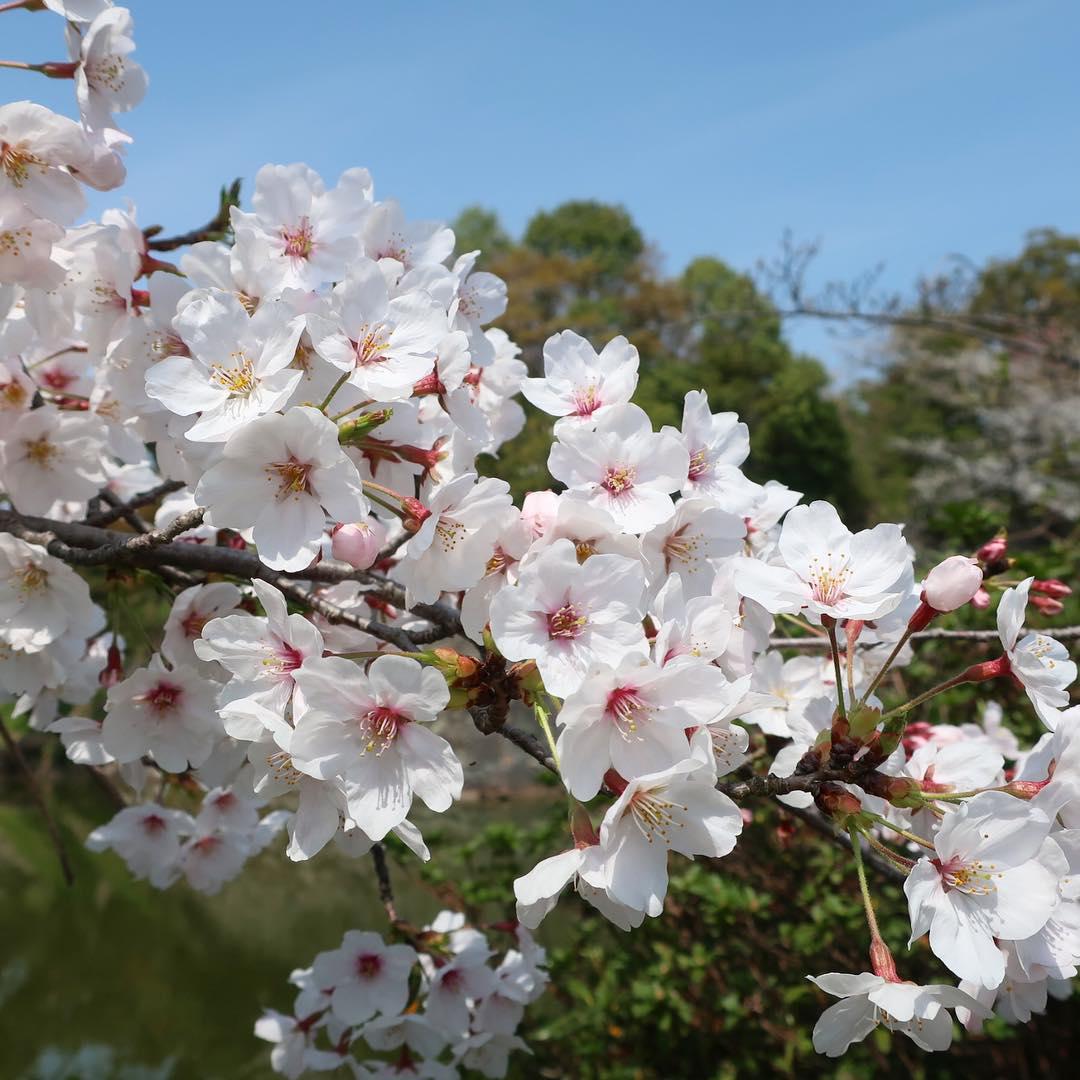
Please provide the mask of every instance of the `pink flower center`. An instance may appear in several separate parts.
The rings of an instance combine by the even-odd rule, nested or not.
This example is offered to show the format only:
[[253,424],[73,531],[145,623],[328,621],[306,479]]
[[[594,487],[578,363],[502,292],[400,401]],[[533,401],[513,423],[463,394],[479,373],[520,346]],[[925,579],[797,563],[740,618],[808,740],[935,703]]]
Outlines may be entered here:
[[827,605],[835,605],[846,595],[846,586],[852,571],[841,558],[838,566],[833,566],[833,553],[827,554],[825,563],[816,557],[811,560],[811,570],[809,580],[814,601]]
[[363,748],[364,753],[374,752],[376,756],[380,755],[393,744],[400,729],[409,719],[389,708],[377,706],[362,715],[359,719],[359,725],[362,735],[366,740],[366,744]]
[[44,383],[51,388],[60,391],[64,390],[77,380],[77,376],[65,371],[60,368],[53,368],[42,373],[41,378]]
[[374,954],[362,954],[356,957],[355,964],[356,975],[360,978],[370,979],[375,977],[381,972],[383,965],[383,959],[380,955]]
[[628,686],[615,688],[608,696],[605,711],[606,715],[623,737],[628,740],[636,736],[639,720],[648,720],[649,706],[636,687]]
[[943,888],[947,892],[953,889],[971,895],[978,896],[987,895],[997,891],[995,880],[1003,875],[997,869],[997,865],[976,860],[967,861],[957,854],[945,862],[936,859],[930,860],[941,876]]
[[214,807],[220,811],[226,812],[236,805],[238,800],[235,794],[230,791],[226,791],[217,796],[213,801]]
[[583,633],[588,621],[587,615],[581,612],[573,603],[568,601],[556,611],[547,615],[547,628],[550,639],[575,639]]
[[461,992],[463,980],[461,972],[457,968],[452,968],[443,974],[441,981],[442,988],[450,992],[455,993]]
[[175,709],[183,695],[183,688],[162,680],[137,700],[145,704],[157,713],[164,713]]
[[671,839],[670,834],[673,827],[683,827],[683,822],[677,821],[672,811],[676,809],[686,811],[686,807],[677,806],[654,791],[639,790],[632,796],[624,813],[631,815],[638,829],[650,844],[658,840],[666,846],[670,846]]
[[277,655],[279,670],[283,673],[290,673],[301,667],[304,661],[303,654],[287,642],[279,642]]
[[574,415],[585,417],[591,416],[602,404],[596,385],[589,385],[588,387],[575,391],[573,398],[575,411]]
[[708,458],[706,449],[700,449],[695,451],[691,454],[688,475],[688,479],[692,481],[696,481],[700,479],[711,470],[711,463]]
[[357,340],[353,342],[355,366],[362,367],[386,361],[385,351],[389,342],[389,331],[380,324],[373,327],[364,326]]
[[166,826],[166,820],[156,813],[149,813],[142,818],[140,824],[145,832],[151,835],[155,835],[165,830]]
[[196,840],[192,845],[192,850],[201,856],[206,857],[210,856],[221,846],[222,842],[220,837],[213,835],[207,835]]
[[617,497],[622,496],[630,492],[633,488],[636,476],[636,469],[631,466],[612,466],[607,469],[601,485],[610,495]]
[[301,218],[298,224],[291,228],[283,228],[280,233],[284,244],[284,254],[289,257],[294,257],[306,259],[310,257],[314,248],[312,229],[309,219],[305,216]]

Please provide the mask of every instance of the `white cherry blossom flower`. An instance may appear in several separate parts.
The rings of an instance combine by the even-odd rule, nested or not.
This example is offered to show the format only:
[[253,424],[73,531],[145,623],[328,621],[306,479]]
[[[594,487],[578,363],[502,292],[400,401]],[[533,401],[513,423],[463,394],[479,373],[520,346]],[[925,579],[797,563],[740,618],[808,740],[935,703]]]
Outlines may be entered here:
[[253,419],[228,439],[219,462],[205,473],[196,488],[195,501],[207,508],[207,522],[219,528],[250,529],[262,562],[273,569],[295,571],[307,567],[321,548],[327,517],[334,521],[352,521],[363,518],[369,510],[357,469],[338,444],[336,425],[315,409],[297,405],[283,414],[273,413]]
[[409,974],[417,959],[417,954],[411,946],[399,944],[387,945],[379,934],[348,930],[339,949],[318,953],[312,965],[314,979],[321,988],[332,991],[330,1005],[333,1014],[344,1023],[351,1025],[360,1024],[379,1013],[388,1018],[396,1017],[404,1010],[409,998]]
[[1014,588],[1006,590],[1000,599],[997,614],[998,632],[1008,660],[1011,673],[1021,682],[1040,719],[1052,730],[1058,723],[1062,709],[1069,704],[1068,687],[1077,679],[1077,667],[1064,645],[1049,635],[1038,632],[1030,632],[1022,636],[1029,591],[1033,578],[1029,577]]
[[637,349],[621,336],[611,339],[598,354],[588,341],[572,331],[566,330],[548,337],[543,348],[544,378],[527,378],[522,381],[521,392],[530,403],[548,414],[566,419],[564,423],[580,423],[589,429],[615,406],[629,403],[637,384],[639,359]]
[[407,591],[407,604],[435,602],[442,591],[454,591],[471,588],[483,577],[489,560],[493,557],[495,539],[512,504],[507,482],[494,478],[479,479],[471,471],[435,488],[428,497],[426,506],[430,513],[419,530],[402,548],[398,574]]
[[675,510],[670,494],[678,490],[688,465],[688,453],[672,433],[654,433],[648,415],[635,405],[623,404],[614,407],[597,421],[594,431],[584,424],[561,429],[549,455],[548,466],[552,476],[566,484],[571,493],[609,513],[624,530],[636,533],[644,532],[672,517]]
[[292,762],[298,770],[320,779],[341,778],[345,783],[350,817],[375,841],[406,819],[415,793],[434,811],[445,811],[461,794],[463,779],[461,766],[448,743],[426,727],[449,702],[449,692],[441,674],[406,657],[385,656],[374,659],[366,674],[353,662],[335,656],[309,662],[293,675],[303,694],[303,709],[297,717],[291,745]]
[[148,664],[108,691],[102,735],[105,749],[120,763],[134,762],[149,753],[165,772],[179,773],[202,764],[209,758],[221,729],[214,707],[217,684],[206,680],[191,668],[182,665],[168,670],[159,655],[155,654]]
[[899,526],[885,523],[853,535],[843,525],[834,507],[820,500],[807,506],[798,506],[787,512],[777,548],[782,563],[770,564],[757,559],[741,559],[736,566],[736,584],[740,591],[774,613],[803,613],[817,622],[824,615],[837,619],[871,620],[884,616],[898,606],[906,594],[911,572],[911,557]]
[[929,931],[930,948],[958,977],[989,987],[997,986],[1004,977],[1004,961],[993,938],[1026,938],[1043,928],[1056,902],[1056,879],[1036,858],[1050,828],[1050,820],[1042,811],[1003,792],[985,792],[964,802],[955,812],[947,815],[934,838],[935,858],[921,857],[905,882],[912,927],[911,942]]
[[34,216],[63,225],[70,224],[81,214],[85,206],[85,197],[78,181],[69,170],[87,157],[87,136],[76,122],[29,100],[0,105],[0,196],[13,198],[27,208]]
[[742,519],[719,508],[707,499],[683,498],[677,504],[674,516],[646,533],[641,540],[642,554],[653,582],[664,582],[677,573],[682,579],[684,596],[689,599],[710,594],[715,575],[715,561],[741,552],[747,528]]
[[68,32],[70,58],[78,63],[75,78],[76,97],[85,123],[91,129],[116,128],[113,112],[126,112],[137,106],[144,96],[148,85],[148,78],[144,70],[131,57],[135,44],[132,35],[134,24],[130,11],[121,7],[108,7],[94,18],[81,36],[76,32]]
[[611,767],[626,779],[663,771],[688,757],[686,730],[703,724],[716,715],[715,703],[728,684],[721,671],[710,664],[692,661],[660,668],[647,659],[630,654],[616,667],[594,665],[580,688],[566,697],[558,718],[563,727],[557,743],[562,779],[571,795],[586,801],[598,793],[605,772]]
[[259,416],[283,407],[303,373],[290,367],[304,324],[281,302],[266,301],[250,316],[235,295],[210,291],[186,304],[174,318],[174,327],[190,351],[190,356],[170,356],[147,370],[146,395],[162,403],[169,411],[184,417],[201,412],[199,419],[187,430],[186,437],[194,441],[221,442]]
[[7,533],[0,533],[0,639],[16,649],[31,653],[39,651],[66,635],[84,641],[104,627],[104,615],[92,601],[87,583],[62,561],[51,556],[42,548],[25,542]]
[[739,468],[748,455],[750,448],[748,428],[734,412],[711,414],[706,391],[688,391],[685,396],[680,437],[688,452],[689,468],[680,490],[689,498],[708,498],[724,504],[738,495],[751,492],[756,486],[747,481]]
[[373,184],[368,169],[352,168],[343,173],[334,189],[327,191],[321,176],[304,164],[265,165],[257,172],[251,214],[232,208],[231,219],[237,237],[238,259],[250,259],[256,268],[258,294],[275,295],[288,288],[311,290],[329,282],[341,280],[359,252],[359,230],[372,205]]
[[194,654],[204,662],[217,661],[232,677],[219,698],[219,708],[227,733],[237,738],[256,739],[263,728],[276,728],[282,725],[295,691],[294,675],[304,664],[323,655],[323,639],[317,628],[300,614],[289,614],[286,602],[280,591],[266,582],[254,578],[252,585],[266,615],[232,614],[210,620],[203,628],[201,638],[193,643]]
[[85,504],[105,484],[106,476],[101,463],[107,432],[101,420],[92,415],[63,411],[46,405],[25,413],[13,424],[0,444],[0,483],[16,509],[24,514],[47,514],[57,501]]
[[661,771],[632,779],[606,813],[599,834],[605,862],[605,886],[612,899],[639,910],[653,911],[662,905],[667,889],[669,849],[688,856],[722,857],[733,850],[744,823],[737,804],[713,786],[715,774],[710,766],[690,758]]
[[822,1013],[813,1031],[814,1050],[830,1057],[839,1057],[854,1043],[862,1040],[879,1025],[907,1036],[923,1050],[934,1051],[948,1050],[952,1040],[952,1019],[946,1009],[965,1009],[984,1017],[988,1011],[971,995],[958,988],[941,984],[922,986],[908,982],[895,982],[865,971],[860,974],[833,973],[807,978],[825,992],[842,999]]
[[87,838],[86,846],[97,853],[111,848],[124,859],[132,873],[139,879],[147,879],[157,888],[166,888],[179,874],[178,866],[183,838],[195,830],[195,821],[185,812],[150,803],[126,808],[119,811],[108,824],[95,828]]
[[645,654],[647,648],[642,627],[644,576],[639,564],[615,555],[593,555],[580,564],[573,543],[562,538],[546,549],[540,556],[521,569],[517,585],[500,590],[491,604],[491,629],[497,647],[508,660],[535,660],[546,689],[561,697],[579,688],[594,663],[618,664],[627,654]]
[[308,329],[314,350],[330,364],[349,375],[349,382],[367,398],[387,402],[410,397],[414,385],[432,370],[438,348],[449,328],[445,309],[425,291],[418,290],[391,298],[385,279],[378,266],[368,259],[351,262],[348,275],[333,288],[327,313],[308,315]]
[[190,665],[208,677],[214,677],[220,669],[215,663],[199,660],[193,645],[201,637],[207,622],[236,610],[241,600],[240,590],[230,582],[213,582],[208,584],[191,586],[177,595],[165,624],[161,650],[163,656],[172,664]]

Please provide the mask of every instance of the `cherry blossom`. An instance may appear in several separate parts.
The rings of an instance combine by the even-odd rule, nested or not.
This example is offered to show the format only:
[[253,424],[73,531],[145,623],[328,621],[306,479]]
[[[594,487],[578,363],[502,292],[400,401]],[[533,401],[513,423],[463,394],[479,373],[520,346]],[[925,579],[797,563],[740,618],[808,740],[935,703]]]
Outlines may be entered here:
[[739,589],[772,612],[803,613],[817,621],[824,615],[837,619],[857,619],[868,621],[882,617],[898,606],[907,591],[906,582],[911,573],[911,559],[899,525],[883,524],[853,535],[845,528],[832,505],[819,501],[806,506],[797,506],[788,512],[779,538],[778,553],[783,563],[773,564],[752,558],[739,561],[736,580]]
[[378,840],[406,818],[415,793],[433,810],[444,811],[461,795],[463,776],[461,766],[447,742],[426,727],[448,703],[449,695],[443,676],[411,659],[387,655],[374,660],[365,675],[348,661],[335,656],[311,661],[293,674],[304,696],[291,747],[293,764],[300,771],[320,779],[340,778],[345,782],[349,814],[371,839]]
[[566,419],[564,423],[580,423],[590,427],[610,412],[614,406],[628,403],[636,387],[639,360],[637,350],[622,335],[611,339],[598,355],[589,342],[568,329],[549,337],[543,346],[544,377],[524,379],[520,389],[528,401],[545,412]]
[[862,1040],[880,1025],[905,1035],[923,1050],[934,1051],[947,1050],[952,1042],[952,1019],[947,1011],[951,1008],[984,1016],[988,1013],[972,995],[952,986],[944,985],[921,986],[910,982],[890,981],[876,974],[865,972],[857,975],[835,973],[819,976],[807,976],[819,988],[842,1000],[823,1012],[813,1031],[814,1050],[830,1057],[840,1057],[852,1043]]
[[321,546],[327,516],[335,521],[352,521],[366,515],[368,506],[357,470],[338,444],[336,425],[312,407],[297,406],[282,414],[274,412],[254,419],[229,439],[217,464],[205,472],[194,494],[197,501],[207,508],[207,520],[215,526],[250,530],[263,562],[273,569],[295,571],[308,566]]
[[606,512],[627,532],[643,532],[671,518],[676,510],[669,494],[678,490],[687,467],[688,453],[670,433],[654,433],[648,415],[636,406],[622,403],[598,419],[594,431],[583,425],[559,430],[549,456],[548,467],[553,476],[567,485],[570,492]]
[[935,858],[921,857],[904,884],[912,925],[912,941],[929,931],[930,948],[958,977],[989,987],[997,986],[1004,976],[1004,962],[993,938],[1023,939],[1043,928],[1056,902],[1056,881],[1035,856],[1049,833],[1050,821],[1042,811],[1002,792],[985,792],[966,802],[944,819],[934,839]]
[[148,664],[108,691],[102,735],[104,747],[119,762],[132,762],[149,753],[165,772],[181,773],[190,766],[202,765],[209,757],[220,729],[213,708],[217,685],[202,678],[193,668],[179,665],[169,670],[156,653]]
[[565,539],[557,541],[520,571],[517,585],[500,590],[491,603],[491,630],[501,654],[512,660],[535,660],[547,691],[561,697],[578,689],[594,663],[618,664],[627,654],[646,653],[646,644],[641,625],[644,578],[640,565],[616,555],[593,555],[580,564],[574,544]]

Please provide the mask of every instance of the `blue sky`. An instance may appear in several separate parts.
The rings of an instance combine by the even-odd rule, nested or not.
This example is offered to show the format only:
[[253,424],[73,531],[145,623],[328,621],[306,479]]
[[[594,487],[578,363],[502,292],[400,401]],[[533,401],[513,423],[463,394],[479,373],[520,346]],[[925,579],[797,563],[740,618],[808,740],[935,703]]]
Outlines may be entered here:
[[[1068,0],[907,0],[902,4],[840,2],[678,3],[551,0],[540,2],[341,0],[132,0],[139,59],[151,74],[148,99],[125,120],[133,136],[127,189],[143,221],[182,230],[206,219],[221,181],[253,174],[263,162],[307,161],[330,181],[351,164],[372,168],[377,194],[397,196],[411,216],[449,218],[470,202],[488,204],[517,233],[535,210],[578,196],[624,203],[674,273],[698,254],[716,254],[742,269],[775,252],[784,228],[825,245],[815,276],[848,279],[884,260],[886,285],[901,289],[957,252],[979,260],[1016,251],[1026,230],[1043,224],[1080,232],[1080,79],[1076,76],[1080,5]],[[54,15],[17,12],[0,15],[0,56],[34,61],[62,58],[62,24]],[[5,70],[0,100],[30,97],[71,112],[70,84]],[[793,342],[823,358],[842,377],[854,346],[814,326],[792,325]]]

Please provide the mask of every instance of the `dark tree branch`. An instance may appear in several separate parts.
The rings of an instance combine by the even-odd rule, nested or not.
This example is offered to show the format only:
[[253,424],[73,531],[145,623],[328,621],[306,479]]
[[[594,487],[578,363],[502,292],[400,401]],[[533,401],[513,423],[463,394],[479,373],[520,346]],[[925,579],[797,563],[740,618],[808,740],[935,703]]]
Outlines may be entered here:
[[237,179],[228,187],[221,188],[218,213],[202,227],[171,237],[159,237],[161,226],[152,226],[144,231],[148,251],[169,251],[206,240],[222,240],[230,233],[231,207],[239,205],[241,180]]

